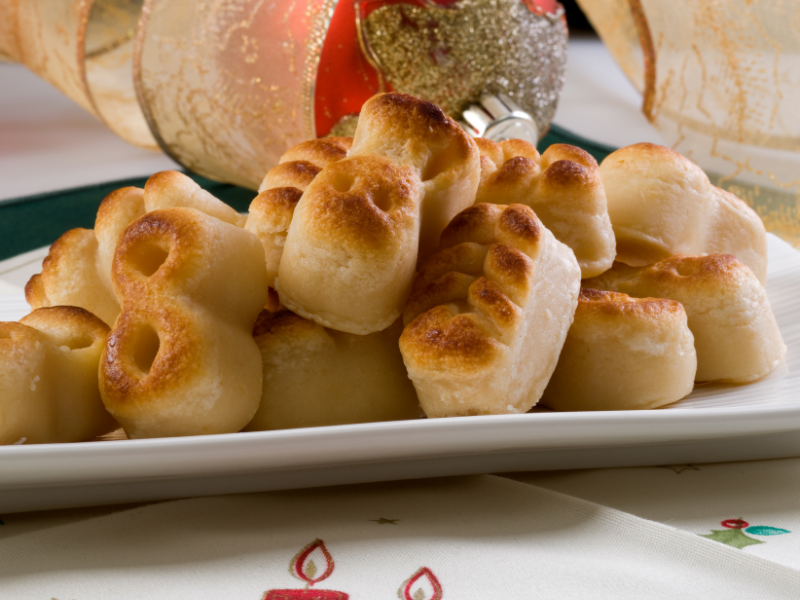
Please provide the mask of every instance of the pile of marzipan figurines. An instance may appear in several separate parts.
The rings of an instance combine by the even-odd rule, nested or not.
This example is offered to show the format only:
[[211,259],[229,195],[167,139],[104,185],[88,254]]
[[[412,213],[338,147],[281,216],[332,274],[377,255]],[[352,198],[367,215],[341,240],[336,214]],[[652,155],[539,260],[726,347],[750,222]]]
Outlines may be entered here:
[[71,442],[92,439],[121,426],[129,438],[197,435],[418,418],[525,413],[538,403],[562,411],[654,408],[677,401],[691,391],[695,381],[751,382],[779,365],[786,350],[763,287],[767,269],[766,233],[759,217],[738,198],[711,185],[699,167],[668,148],[642,143],[613,152],[600,166],[582,149],[558,143],[541,155],[528,142],[474,140],[436,106],[396,92],[375,96],[364,105],[354,138],[315,139],[292,147],[266,176],[245,217],[175,171],[152,175],[144,189],[124,188],[111,193],[99,207],[95,230],[71,229],[53,244],[41,270],[25,287],[33,311],[18,323],[0,323],[0,440],[1,444]]

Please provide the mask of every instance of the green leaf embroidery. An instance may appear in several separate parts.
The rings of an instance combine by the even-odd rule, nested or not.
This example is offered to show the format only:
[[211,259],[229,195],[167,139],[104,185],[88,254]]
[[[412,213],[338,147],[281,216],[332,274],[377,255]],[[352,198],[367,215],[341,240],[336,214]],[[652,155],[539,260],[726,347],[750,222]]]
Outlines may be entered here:
[[743,548],[750,545],[761,544],[765,542],[750,537],[744,534],[741,529],[727,529],[723,530],[712,530],[712,534],[701,534],[701,536],[733,547],[739,549]]

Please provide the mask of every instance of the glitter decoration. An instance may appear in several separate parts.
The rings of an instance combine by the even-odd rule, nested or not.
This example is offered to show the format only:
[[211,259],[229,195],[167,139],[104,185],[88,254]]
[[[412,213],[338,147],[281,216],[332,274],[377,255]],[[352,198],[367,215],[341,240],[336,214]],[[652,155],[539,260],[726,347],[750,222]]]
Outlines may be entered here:
[[353,137],[355,133],[358,124],[359,116],[358,114],[350,114],[341,118],[326,137]]
[[519,0],[460,0],[446,7],[430,4],[422,7],[411,4],[392,4],[374,10],[364,21],[361,31],[373,62],[393,89],[421,97],[436,103],[449,115],[459,115],[469,104],[478,101],[483,94],[506,94],[534,117],[540,132],[545,132],[553,116],[564,81],[567,51],[567,35],[561,6],[554,14],[534,12]]

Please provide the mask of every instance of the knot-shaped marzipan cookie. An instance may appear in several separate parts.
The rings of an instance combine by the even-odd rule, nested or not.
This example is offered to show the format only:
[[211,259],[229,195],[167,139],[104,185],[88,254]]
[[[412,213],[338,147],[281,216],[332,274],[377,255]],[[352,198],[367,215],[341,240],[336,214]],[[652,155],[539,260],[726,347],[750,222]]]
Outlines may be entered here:
[[264,246],[269,285],[274,286],[288,230],[291,223],[295,208],[305,190],[318,173],[327,166],[344,158],[352,143],[352,138],[334,137],[305,141],[291,148],[281,157],[279,164],[268,172],[259,188],[259,193],[250,205],[245,228],[257,236]]
[[398,346],[402,325],[400,320],[384,331],[362,336],[332,330],[285,310],[273,313],[263,312],[254,328],[255,340],[261,352],[264,376],[262,399],[258,411],[245,430],[265,430],[411,419],[420,416],[419,403],[413,386],[408,377]]
[[121,308],[111,286],[111,265],[119,236],[128,224],[150,211],[162,208],[181,206],[195,208],[222,220],[243,227],[245,217],[204,190],[186,175],[173,171],[164,171],[153,175],[147,181],[144,189],[128,187],[115,190],[104,199],[99,207],[94,230],[78,228],[66,232],[52,246],[43,263],[42,273],[33,276],[26,286],[26,299],[32,308],[63,305],[81,307],[96,315],[108,324],[112,326]]
[[584,278],[595,276],[610,268],[615,256],[615,239],[607,209],[605,194],[597,163],[593,157],[582,149],[566,144],[553,144],[540,156],[535,146],[522,140],[507,140],[497,143],[480,137],[476,140],[481,154],[481,181],[475,203],[511,204],[516,203],[530,206],[542,222],[558,240],[567,245],[574,251]]
[[714,253],[732,254],[751,269],[762,284],[766,283],[767,267],[767,247],[765,227],[756,213],[736,196],[712,185],[707,176],[696,164],[671,149],[648,143],[639,143],[613,152],[599,166],[606,194],[609,214],[617,241],[617,261],[633,266],[644,266],[674,255],[685,254],[694,255]]
[[477,204],[457,215],[442,234],[440,251],[423,264],[415,279],[413,292],[407,303],[404,314],[405,328],[400,340],[400,350],[427,417],[435,417],[526,412],[537,403],[554,369],[576,306],[580,285],[580,269],[572,251],[547,230],[528,206],[514,204],[507,206]]
[[410,290],[417,262],[435,248],[440,233],[455,214],[473,203],[480,175],[478,148],[462,129],[433,104],[401,93],[377,94],[364,104],[349,156],[324,168],[311,182],[296,207],[283,251],[275,284],[282,304],[297,314],[337,330],[363,335],[388,328],[399,317]]
[[86,441],[116,429],[118,425],[103,406],[98,387],[98,363],[109,332],[108,326],[95,316],[80,308],[60,306],[35,310],[17,323],[9,322],[0,323],[0,445],[19,443],[49,443]]
[[266,273],[262,246],[254,234],[189,207],[154,210],[127,227],[120,238],[113,261],[112,281],[123,308],[109,337],[100,365],[100,388],[104,403],[132,438],[159,437],[234,432],[245,426],[254,415],[261,398],[262,370],[260,353],[252,337],[252,326],[267,299]]
[[540,403],[558,410],[574,411],[651,409],[677,401],[690,393],[693,387],[697,361],[692,334],[687,325],[687,316],[681,304],[672,300],[653,298],[631,298],[625,294],[584,288],[581,292],[576,312],[556,367]]
[[675,300],[683,305],[688,316],[688,324],[694,336],[698,363],[696,380],[743,383],[762,377],[777,367],[785,354],[786,350],[765,290],[757,278],[745,264],[731,255],[712,254],[705,256],[674,256],[645,267],[630,267],[619,262],[603,275],[583,282],[584,286],[617,291],[634,296],[653,296]]

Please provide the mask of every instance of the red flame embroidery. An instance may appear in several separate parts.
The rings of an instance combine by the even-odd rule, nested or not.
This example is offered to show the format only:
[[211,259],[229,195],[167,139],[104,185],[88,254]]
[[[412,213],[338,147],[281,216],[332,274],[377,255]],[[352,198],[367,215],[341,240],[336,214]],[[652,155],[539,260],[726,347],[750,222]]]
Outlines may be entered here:
[[421,578],[425,577],[429,583],[433,591],[433,595],[429,598],[425,598],[425,600],[441,600],[443,596],[443,592],[441,584],[431,570],[426,567],[421,567],[402,585],[401,590],[402,596],[398,595],[403,600],[419,600],[412,595],[413,587]]
[[[300,551],[295,557],[292,562],[292,570],[294,575],[305,582],[310,586],[329,577],[334,569],[334,560],[321,539],[316,539]],[[325,570],[317,577],[313,577],[317,572],[313,572],[309,575],[307,572],[307,566],[306,562],[311,554],[318,549],[320,550],[325,558],[326,564]]]

